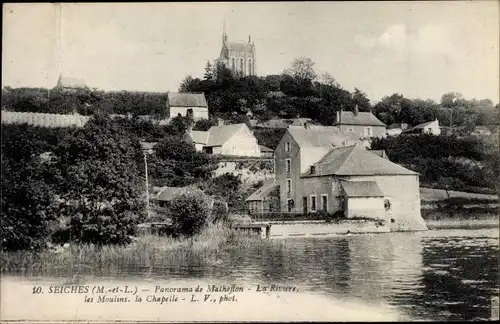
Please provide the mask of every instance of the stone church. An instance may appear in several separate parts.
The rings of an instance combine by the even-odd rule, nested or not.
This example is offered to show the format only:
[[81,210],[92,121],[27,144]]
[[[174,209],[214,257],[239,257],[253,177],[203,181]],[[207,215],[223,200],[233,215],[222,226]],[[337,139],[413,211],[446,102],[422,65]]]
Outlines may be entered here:
[[249,34],[248,42],[232,42],[228,41],[228,37],[226,32],[225,23],[224,24],[222,38],[222,46],[219,58],[215,60],[215,67],[220,63],[230,70],[243,76],[256,75],[256,57],[255,46]]

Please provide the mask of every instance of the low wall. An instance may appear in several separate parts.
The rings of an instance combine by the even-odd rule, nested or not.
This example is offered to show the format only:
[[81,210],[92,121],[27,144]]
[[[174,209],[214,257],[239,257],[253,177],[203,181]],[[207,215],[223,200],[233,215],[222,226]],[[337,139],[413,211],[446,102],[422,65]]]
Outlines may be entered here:
[[265,222],[271,225],[269,238],[307,237],[324,237],[349,234],[376,233],[386,233],[390,232],[390,226],[386,223],[383,224],[379,222],[360,220],[353,220],[351,221],[343,221],[339,223],[328,223],[324,221],[314,221],[300,222],[296,221],[292,222]]

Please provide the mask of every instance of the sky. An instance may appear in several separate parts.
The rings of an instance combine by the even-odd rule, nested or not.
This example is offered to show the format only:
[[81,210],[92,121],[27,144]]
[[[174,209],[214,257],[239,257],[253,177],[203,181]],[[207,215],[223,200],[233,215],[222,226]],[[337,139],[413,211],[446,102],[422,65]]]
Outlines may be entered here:
[[351,91],[356,87],[365,92],[373,103],[388,95],[400,93],[407,97],[440,101],[442,94],[451,91],[461,93],[465,99],[490,99],[495,103],[499,103],[499,41],[499,1],[363,2],[333,2],[145,3],[3,4],[2,67],[2,87],[54,87],[59,75],[83,79],[89,87],[107,90],[127,90],[161,92],[177,91],[184,76],[202,77],[206,63],[219,57],[224,19],[229,41],[247,41],[249,33],[256,46],[256,67],[258,75],[279,74],[298,57],[310,57],[318,74],[328,72],[345,89]]

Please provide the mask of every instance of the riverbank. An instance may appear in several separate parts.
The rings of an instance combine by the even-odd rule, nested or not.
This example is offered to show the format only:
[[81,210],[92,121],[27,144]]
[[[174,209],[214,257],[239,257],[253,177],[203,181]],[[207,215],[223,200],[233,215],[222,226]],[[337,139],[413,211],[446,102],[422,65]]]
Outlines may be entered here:
[[139,236],[129,245],[117,245],[99,246],[91,244],[81,245],[69,244],[39,251],[28,251],[2,252],[1,257],[1,273],[25,276],[60,276],[65,277],[92,276],[112,276],[123,271],[122,269],[135,269],[145,272],[149,270],[161,268],[167,272],[188,267],[193,264],[212,266],[217,265],[221,262],[217,257],[219,251],[228,247],[281,244],[258,238],[246,237],[233,230],[229,227],[221,224],[216,224],[208,227],[199,234],[191,238],[174,238],[147,234]]

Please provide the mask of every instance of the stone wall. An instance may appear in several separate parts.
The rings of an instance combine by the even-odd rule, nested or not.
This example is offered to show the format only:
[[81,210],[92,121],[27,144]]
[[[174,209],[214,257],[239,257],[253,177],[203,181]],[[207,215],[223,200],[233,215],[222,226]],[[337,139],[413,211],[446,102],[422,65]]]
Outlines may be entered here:
[[298,221],[290,222],[269,222],[271,224],[270,238],[307,237],[324,237],[349,234],[376,233],[386,233],[390,232],[390,225],[386,222],[366,220],[348,220],[337,223],[328,223],[324,221],[306,221],[302,222]]
[[229,173],[240,177],[243,184],[251,184],[274,178],[274,161],[272,158],[266,159],[254,159],[251,158],[247,159],[226,160],[218,162],[218,168],[213,172],[212,176],[214,177]]

